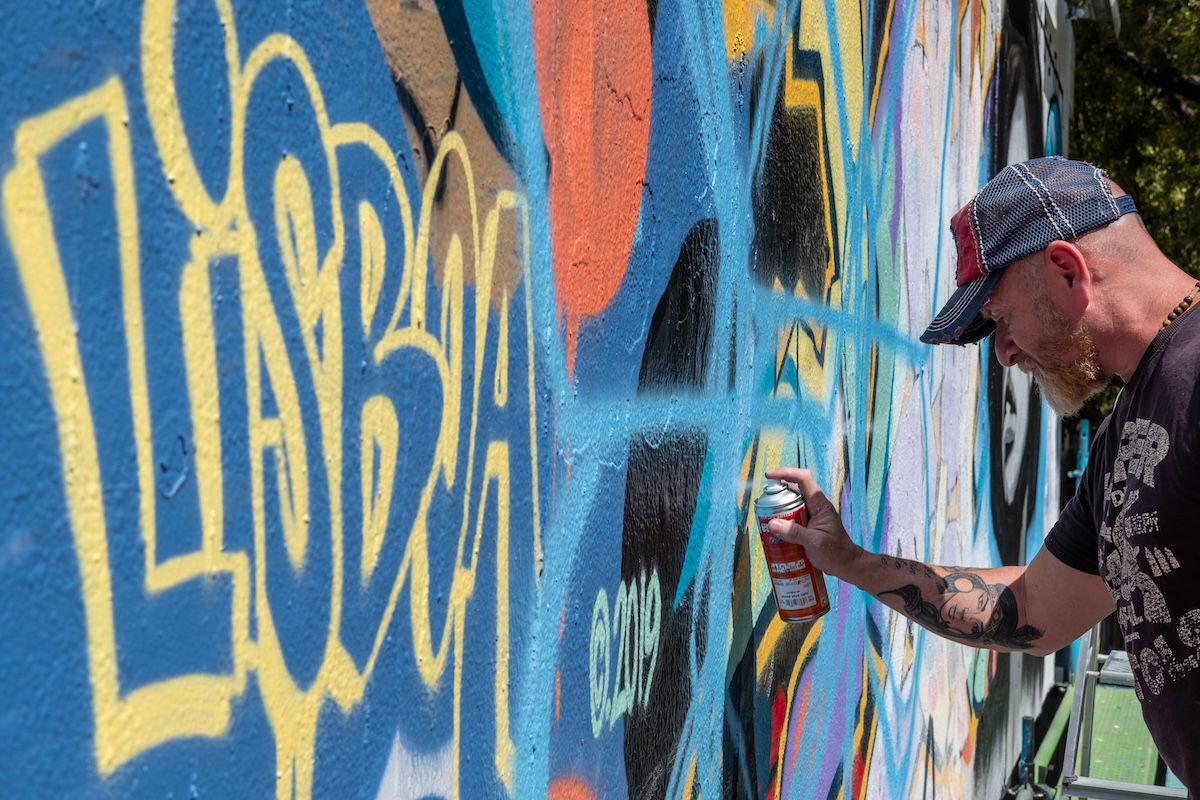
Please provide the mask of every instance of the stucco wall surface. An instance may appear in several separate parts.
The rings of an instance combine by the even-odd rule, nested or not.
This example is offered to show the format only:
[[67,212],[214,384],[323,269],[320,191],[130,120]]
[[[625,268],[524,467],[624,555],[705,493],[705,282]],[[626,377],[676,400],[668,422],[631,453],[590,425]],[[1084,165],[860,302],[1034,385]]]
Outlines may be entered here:
[[799,463],[815,471],[857,539],[871,548],[941,563],[1021,563],[1038,544],[1057,499],[1056,425],[1027,384],[992,367],[986,349],[925,348],[916,337],[952,285],[953,246],[943,221],[1006,159],[1062,148],[1069,91],[1057,62],[1070,34],[1042,4],[704,0],[195,1],[7,3],[0,92],[0,794],[13,797],[416,798],[994,798],[1017,752],[1019,715],[1035,708],[1045,688],[1042,661],[978,652],[934,638],[852,587],[831,579],[832,611],[812,625],[779,621],[749,512],[764,468]]

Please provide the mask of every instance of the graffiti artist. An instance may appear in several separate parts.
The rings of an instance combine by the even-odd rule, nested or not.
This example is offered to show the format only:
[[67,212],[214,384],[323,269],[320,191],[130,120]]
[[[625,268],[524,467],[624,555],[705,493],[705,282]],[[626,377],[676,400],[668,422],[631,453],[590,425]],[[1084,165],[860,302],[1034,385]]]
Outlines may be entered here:
[[808,471],[783,467],[767,474],[800,485],[812,516],[806,528],[784,520],[772,521],[773,533],[804,545],[817,567],[857,586],[939,635],[975,646],[1045,655],[1060,649],[1116,610],[1146,722],[1165,762],[1194,794],[1200,790],[1200,748],[1193,733],[1200,700],[1200,542],[1194,530],[1200,515],[1200,494],[1194,489],[1200,461],[1200,314],[1187,313],[1200,295],[1200,284],[1167,259],[1148,233],[1132,198],[1095,166],[1055,157],[1031,160],[1002,169],[950,222],[957,248],[956,291],[920,338],[927,343],[967,345],[992,335],[998,362],[1031,374],[1048,402],[1059,414],[1072,415],[1115,374],[1125,382],[1111,414],[1099,427],[1080,486],[1029,565],[992,568],[939,567],[868,552],[850,539],[836,510]]

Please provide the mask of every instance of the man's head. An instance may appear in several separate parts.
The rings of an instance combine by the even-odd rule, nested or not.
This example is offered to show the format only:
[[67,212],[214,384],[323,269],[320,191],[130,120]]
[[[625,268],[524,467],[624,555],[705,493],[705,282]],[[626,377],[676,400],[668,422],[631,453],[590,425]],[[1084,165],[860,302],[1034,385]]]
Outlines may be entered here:
[[[998,329],[996,347],[998,357],[1005,366],[1015,365],[1034,375],[1048,400],[1059,413],[1074,413],[1090,394],[1104,385],[1091,336],[1079,321],[1067,319],[1049,300],[1035,265],[1041,257],[1136,210],[1131,196],[1114,196],[1113,187],[1102,170],[1085,163],[1050,156],[1006,167],[951,219],[951,229],[958,249],[957,289],[921,337],[926,343],[963,345],[979,341]],[[1029,318],[1030,324],[1018,327],[1036,341],[1011,349],[1013,355],[1006,359],[1002,338],[1009,333],[1009,325],[1017,318]]]
[[1004,280],[995,287],[981,310],[981,315],[995,327],[994,341],[997,360],[1005,367],[1015,366],[1033,377],[1049,405],[1061,415],[1075,414],[1088,398],[1106,385],[1108,374],[1102,370],[1091,331],[1078,319],[1069,317],[1052,301],[1040,252],[1022,259],[1007,267]]

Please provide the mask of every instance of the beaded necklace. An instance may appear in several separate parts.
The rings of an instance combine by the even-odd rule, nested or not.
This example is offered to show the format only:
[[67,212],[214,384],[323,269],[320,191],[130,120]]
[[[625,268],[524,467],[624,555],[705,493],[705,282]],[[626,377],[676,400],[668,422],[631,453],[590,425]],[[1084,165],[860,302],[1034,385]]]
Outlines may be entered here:
[[1190,293],[1171,311],[1163,322],[1160,330],[1164,329],[1188,309],[1197,295],[1200,291],[1200,282],[1197,282]]

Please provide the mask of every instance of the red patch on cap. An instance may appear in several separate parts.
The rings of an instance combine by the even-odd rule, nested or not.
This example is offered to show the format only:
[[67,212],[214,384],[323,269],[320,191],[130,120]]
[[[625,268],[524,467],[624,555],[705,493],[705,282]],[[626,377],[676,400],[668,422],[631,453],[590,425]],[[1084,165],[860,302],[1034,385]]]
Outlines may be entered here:
[[958,248],[958,262],[956,270],[956,282],[960,287],[986,274],[979,255],[979,243],[971,219],[972,201],[959,210],[951,219],[951,229]]

